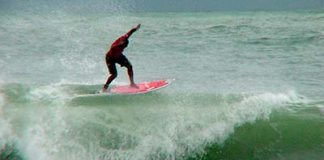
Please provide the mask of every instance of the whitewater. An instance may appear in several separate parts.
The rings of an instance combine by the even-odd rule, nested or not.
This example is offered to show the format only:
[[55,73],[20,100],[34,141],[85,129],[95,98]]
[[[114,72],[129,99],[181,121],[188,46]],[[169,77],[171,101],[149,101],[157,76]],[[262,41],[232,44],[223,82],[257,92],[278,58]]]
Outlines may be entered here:
[[[137,160],[150,159],[320,159],[324,156],[324,102],[324,71],[324,11],[272,12],[217,12],[159,13],[155,12],[112,14],[97,13],[71,13],[58,11],[37,13],[23,12],[0,12],[0,159],[46,160],[80,160],[133,159]],[[139,23],[143,24],[141,29],[132,36],[125,54],[134,66],[135,82],[159,79],[176,79],[169,87],[148,94],[125,96],[90,95],[101,89],[108,75],[104,59],[105,54],[111,43],[117,38]],[[129,83],[125,68],[118,67],[118,76],[112,85]]]

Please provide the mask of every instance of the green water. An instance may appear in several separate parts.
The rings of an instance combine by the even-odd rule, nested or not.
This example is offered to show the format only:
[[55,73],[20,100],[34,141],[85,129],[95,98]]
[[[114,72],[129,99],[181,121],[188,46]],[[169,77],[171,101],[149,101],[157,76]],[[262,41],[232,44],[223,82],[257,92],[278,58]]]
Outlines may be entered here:
[[[40,14],[30,13],[6,13],[0,15],[0,159],[52,160],[73,159],[246,159],[322,159],[324,146],[323,91],[324,83],[323,64],[324,14],[320,11],[302,11],[298,12],[270,12],[144,13],[108,15],[100,13],[73,13],[57,12]],[[142,27],[130,40],[130,44],[125,53],[134,66],[136,82],[157,79],[176,79],[170,86],[149,94],[130,96],[118,96],[92,95],[101,88],[108,75],[104,60],[104,55],[112,41],[138,23],[142,23]],[[129,83],[125,69],[118,68],[119,75],[112,85]]]

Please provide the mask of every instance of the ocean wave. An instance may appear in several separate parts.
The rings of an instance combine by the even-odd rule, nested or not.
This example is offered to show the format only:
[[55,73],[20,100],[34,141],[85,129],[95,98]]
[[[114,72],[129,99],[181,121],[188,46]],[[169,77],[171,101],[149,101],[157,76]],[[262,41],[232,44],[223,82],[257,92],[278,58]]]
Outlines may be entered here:
[[[0,97],[0,129],[1,153],[19,153],[23,159],[47,159],[51,160],[64,159],[183,159],[208,154],[221,155],[210,159],[263,159],[283,159],[295,153],[293,140],[298,139],[296,155],[314,152],[324,143],[320,138],[323,134],[323,114],[320,102],[310,103],[296,92],[288,90],[293,88],[314,99],[322,97],[321,59],[323,34],[318,20],[322,15],[309,15],[290,13],[264,13],[256,12],[244,14],[210,13],[193,14],[189,13],[143,13],[135,13],[131,15],[101,14],[73,14],[81,8],[68,13],[58,11],[41,14],[37,11],[30,13],[5,14],[1,17],[1,33],[4,40],[1,49],[4,58],[0,60],[1,76]],[[143,23],[143,28],[132,37],[133,46],[124,51],[136,65],[136,76],[138,81],[154,77],[174,77],[180,80],[175,85],[148,94],[127,96],[119,95],[98,95],[94,93],[102,88],[102,80],[106,78],[107,70],[103,58],[109,44],[136,23]],[[118,80],[128,82],[127,74],[123,71],[121,75],[112,85],[116,84]],[[313,146],[308,148],[303,152],[303,146]],[[209,151],[208,146],[217,146]],[[1,158],[8,154],[0,154]]]
[[[77,159],[114,159],[169,159],[184,159],[195,154],[203,154],[206,146],[210,144],[223,144],[231,134],[236,133],[235,128],[248,123],[253,123],[257,120],[267,120],[273,111],[287,107],[291,103],[302,101],[295,92],[279,93],[267,93],[251,95],[245,94],[230,94],[226,95],[183,93],[162,94],[158,92],[150,94],[130,96],[102,96],[90,95],[99,87],[95,85],[82,85],[34,86],[19,84],[11,84],[4,87],[4,93],[8,98],[11,107],[15,108],[15,114],[9,112],[8,117],[13,125],[22,121],[25,129],[21,131],[16,130],[19,148],[26,148],[21,152],[29,159]],[[58,99],[62,99],[67,103],[52,103]],[[25,100],[13,101],[14,97]],[[19,109],[18,105],[23,105],[24,109]],[[35,156],[33,152],[39,152]],[[64,97],[75,97],[70,99]],[[57,96],[60,94],[65,96]]]
[[260,31],[262,29],[258,26],[257,26],[250,24],[230,24],[232,25],[224,24],[218,24],[220,25],[215,25],[207,28],[208,31],[213,32],[221,32],[222,34],[227,33],[235,35],[236,34],[240,34],[242,32],[250,32],[252,33]]
[[236,128],[234,133],[230,135],[222,145],[217,144],[213,144],[207,147],[205,153],[202,157],[202,159],[226,159],[231,156],[231,159],[308,159],[311,157],[316,160],[320,160],[324,155],[322,151],[324,149],[322,145],[324,142],[320,135],[322,135],[324,131],[320,126],[324,126],[323,115],[318,110],[318,108],[306,103],[301,104],[292,104],[292,109],[276,111],[271,114],[268,120],[261,119],[257,120],[253,123],[246,123]]
[[229,27],[227,25],[223,25],[219,24],[221,25],[215,25],[207,28],[207,29],[211,30],[224,29]]
[[12,130],[12,126],[8,117],[5,112],[4,108],[5,108],[6,101],[5,100],[6,97],[5,96],[2,92],[2,88],[0,88],[0,159],[12,159],[17,158],[19,157],[18,150],[15,145],[14,143],[15,141],[15,136],[13,131]]
[[270,45],[283,45],[283,44],[287,45],[306,44],[318,41],[319,40],[323,39],[323,36],[319,34],[315,35],[305,36],[303,35],[299,36],[281,37],[283,38],[277,37],[263,37],[251,39],[246,40],[241,42],[249,44]]

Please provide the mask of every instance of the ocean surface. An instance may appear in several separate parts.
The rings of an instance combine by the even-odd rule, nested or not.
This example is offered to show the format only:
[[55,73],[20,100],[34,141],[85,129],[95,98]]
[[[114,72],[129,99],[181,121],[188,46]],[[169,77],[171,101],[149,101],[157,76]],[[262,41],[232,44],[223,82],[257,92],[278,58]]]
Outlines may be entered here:
[[[31,160],[192,160],[238,159],[245,160],[257,159],[264,160],[321,160],[324,156],[324,11],[254,12],[192,12],[172,13],[154,12],[109,14],[90,12],[77,13],[60,11],[42,12],[8,12],[2,11],[0,15],[0,159]],[[104,59],[107,50],[113,41],[139,23],[143,25],[130,39],[130,44],[124,52],[133,65],[136,82],[160,79],[176,79],[167,87],[148,94],[127,96],[119,95],[94,95],[96,91],[100,90],[107,78],[108,73]],[[118,67],[118,77],[111,85],[128,84],[127,69]]]

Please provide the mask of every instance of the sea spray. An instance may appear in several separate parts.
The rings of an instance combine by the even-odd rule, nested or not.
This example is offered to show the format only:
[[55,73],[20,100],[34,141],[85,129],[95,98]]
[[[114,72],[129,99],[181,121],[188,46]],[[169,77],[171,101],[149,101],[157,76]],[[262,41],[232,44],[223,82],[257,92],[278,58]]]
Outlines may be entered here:
[[16,142],[17,142],[16,136],[12,128],[12,125],[6,114],[5,107],[6,102],[5,101],[5,97],[2,91],[1,86],[0,91],[0,159],[21,159],[21,154],[17,148]]
[[[252,123],[258,119],[268,119],[272,111],[285,107],[290,103],[297,102],[299,98],[295,92],[281,93],[269,93],[250,95],[218,95],[208,94],[204,95],[196,94],[176,94],[172,95],[154,94],[129,96],[79,97],[74,95],[94,90],[98,86],[76,85],[62,85],[36,86],[21,86],[26,92],[21,95],[8,94],[8,98],[13,99],[9,96],[26,96],[29,101],[24,107],[17,110],[15,118],[11,122],[25,121],[23,125],[26,130],[16,130],[20,136],[17,137],[20,150],[27,159],[76,159],[77,155],[83,159],[155,159],[182,159],[195,154],[203,154],[206,146],[213,143],[221,144],[234,132],[236,127],[248,122]],[[69,103],[75,100],[67,97],[74,97],[79,100],[75,103]],[[92,105],[88,105],[87,101],[93,101]],[[3,92],[8,93],[9,88]],[[49,107],[43,107],[45,103]]]
[[6,144],[10,138],[8,138],[12,135],[11,131],[11,128],[5,117],[4,108],[3,108],[5,103],[4,94],[3,96],[1,92],[0,95],[0,145],[2,149]]
[[[93,131],[99,129],[98,131],[107,134],[106,136],[114,139],[107,139],[106,152],[99,152],[98,155],[110,157],[126,159],[125,155],[138,159],[148,159],[152,158],[161,159],[169,159],[185,157],[194,153],[202,153],[205,146],[211,143],[217,143],[221,144],[230,134],[234,132],[234,128],[247,122],[251,123],[257,119],[261,119],[268,118],[272,110],[280,108],[291,102],[295,99],[294,95],[282,93],[277,94],[269,93],[249,96],[245,95],[232,101],[233,97],[224,95],[216,100],[205,98],[202,99],[194,96],[174,96],[167,98],[167,100],[159,104],[154,104],[152,107],[150,101],[147,106],[143,103],[133,105],[119,106],[119,103],[109,104],[105,110],[100,105],[90,110],[88,109],[87,115],[82,114],[85,108],[77,108],[80,112],[74,123],[78,125],[76,126],[70,126],[72,130],[76,130],[79,125],[81,130],[88,132],[85,128],[91,129]],[[86,134],[82,134],[78,136],[87,136],[82,139],[94,138],[94,140],[100,137],[90,137]],[[133,104],[134,99],[128,98],[126,104]],[[103,126],[105,128],[90,127],[90,124]],[[197,106],[200,100],[204,106]],[[195,103],[191,103],[191,99],[195,99]],[[127,149],[127,155],[125,152],[125,146]],[[146,99],[151,97],[147,94]],[[208,104],[205,100],[209,100]],[[81,143],[76,141],[73,143]],[[97,115],[97,118],[92,117]],[[104,112],[100,114],[97,112]],[[82,98],[91,99],[86,97]],[[113,115],[108,113],[114,113]],[[122,144],[128,144],[129,146]]]

